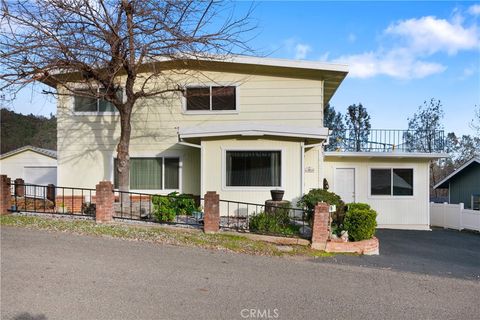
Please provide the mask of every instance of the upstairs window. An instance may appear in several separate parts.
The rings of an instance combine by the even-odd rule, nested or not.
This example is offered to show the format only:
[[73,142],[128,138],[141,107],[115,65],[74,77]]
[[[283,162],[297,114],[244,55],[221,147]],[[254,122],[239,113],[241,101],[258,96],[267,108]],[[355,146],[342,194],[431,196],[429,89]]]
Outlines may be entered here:
[[[75,91],[74,98],[74,112],[116,112],[117,110],[113,104],[104,99],[99,99],[92,97],[87,96],[92,92],[88,89],[80,89]],[[123,96],[122,90],[118,90],[117,95],[121,100]],[[97,90],[99,90],[99,94],[105,93],[105,89],[101,88]]]
[[186,111],[233,111],[237,109],[236,102],[236,86],[210,86],[206,87],[186,87]]
[[397,169],[393,168],[393,169],[387,168],[389,169],[371,169],[371,195],[404,196],[413,196],[413,169],[407,168],[409,169]]

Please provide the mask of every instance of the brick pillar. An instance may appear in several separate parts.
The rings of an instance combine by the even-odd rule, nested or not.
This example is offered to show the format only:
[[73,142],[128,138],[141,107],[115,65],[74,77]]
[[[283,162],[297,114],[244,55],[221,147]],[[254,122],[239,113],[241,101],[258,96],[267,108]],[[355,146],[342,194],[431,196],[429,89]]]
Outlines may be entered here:
[[48,184],[46,191],[46,199],[52,201],[55,205],[55,200],[56,192],[55,185],[53,184]]
[[114,197],[113,186],[110,181],[101,181],[96,186],[96,223],[107,223],[113,221],[114,207]]
[[311,248],[319,250],[325,250],[328,237],[329,237],[329,204],[321,202],[316,205],[314,211],[312,230]]
[[11,213],[8,211],[11,207],[11,197],[10,178],[9,178],[5,175],[1,175],[0,178],[0,215],[3,215]]
[[204,197],[204,233],[214,233],[219,231],[220,214],[219,211],[219,195],[214,191],[208,191]]
[[14,191],[16,196],[19,197],[24,197],[25,195],[25,183],[23,179],[19,178],[15,179],[14,182],[15,186]]

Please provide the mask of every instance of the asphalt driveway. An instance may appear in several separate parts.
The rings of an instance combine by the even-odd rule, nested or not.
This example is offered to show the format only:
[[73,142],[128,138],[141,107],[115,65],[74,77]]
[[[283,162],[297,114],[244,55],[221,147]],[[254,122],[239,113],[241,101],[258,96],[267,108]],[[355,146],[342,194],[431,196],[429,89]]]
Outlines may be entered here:
[[378,230],[376,235],[380,241],[380,256],[358,256],[338,255],[333,259],[321,259],[316,262],[322,262],[378,268],[389,269],[405,272],[413,272],[432,275],[480,280],[480,233],[434,228],[432,231],[388,230]]
[[[363,267],[323,260],[308,261],[283,258],[253,256],[201,249],[87,236],[81,236],[58,232],[49,232],[9,227],[1,227],[1,318],[18,320],[79,319],[313,319],[475,319],[480,313],[480,281],[436,276],[421,273]],[[384,254],[397,251],[383,240]],[[350,257],[364,262],[364,257]]]

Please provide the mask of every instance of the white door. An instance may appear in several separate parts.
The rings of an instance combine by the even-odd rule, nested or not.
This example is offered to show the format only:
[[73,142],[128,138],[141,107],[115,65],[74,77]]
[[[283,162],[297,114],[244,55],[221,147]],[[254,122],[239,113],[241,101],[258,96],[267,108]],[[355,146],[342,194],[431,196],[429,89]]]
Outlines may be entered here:
[[355,168],[336,168],[335,171],[334,188],[334,192],[341,197],[344,202],[347,203],[355,202]]
[[43,186],[50,184],[56,185],[57,175],[57,167],[24,167],[24,178],[26,186],[25,190],[26,196],[39,198],[43,198],[45,196],[46,188],[42,187],[34,186],[28,186],[28,184],[38,185]]

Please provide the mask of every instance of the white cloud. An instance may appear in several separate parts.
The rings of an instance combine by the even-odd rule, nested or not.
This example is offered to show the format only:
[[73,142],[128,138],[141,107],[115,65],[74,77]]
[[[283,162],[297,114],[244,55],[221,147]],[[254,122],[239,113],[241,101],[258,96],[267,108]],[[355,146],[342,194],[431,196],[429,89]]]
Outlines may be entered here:
[[475,4],[471,6],[468,9],[468,13],[472,15],[476,16],[480,15],[480,4]]
[[432,16],[428,16],[417,19],[410,19],[397,22],[389,26],[385,31],[386,34],[399,36],[401,41],[412,50],[420,54],[432,54],[441,51],[446,52],[450,55],[454,55],[461,50],[467,50],[477,48],[480,43],[480,37],[476,26],[465,27],[461,25],[461,19],[455,19],[451,22],[444,19],[438,19]]
[[330,55],[330,52],[325,52],[325,53],[319,56],[318,60],[321,61],[327,61]]
[[464,26],[464,19],[458,11],[450,21],[429,16],[413,19],[404,20],[393,23],[384,30],[385,36],[377,49],[362,53],[342,56],[333,60],[333,62],[349,64],[350,77],[367,78],[383,75],[399,79],[415,79],[422,78],[445,71],[448,67],[435,61],[428,61],[431,56],[438,53],[445,53],[449,55],[456,55],[459,51],[472,50],[478,50],[480,43],[480,35],[476,25]]
[[446,67],[438,63],[430,62],[419,60],[412,56],[407,52],[403,50],[393,50],[386,52],[369,52],[353,55],[339,57],[332,62],[349,64],[349,76],[359,78],[367,78],[384,75],[400,79],[406,79],[423,78],[427,76],[445,71]]
[[308,53],[311,52],[311,48],[309,45],[305,44],[298,43],[295,47],[295,59],[304,59],[306,58]]

